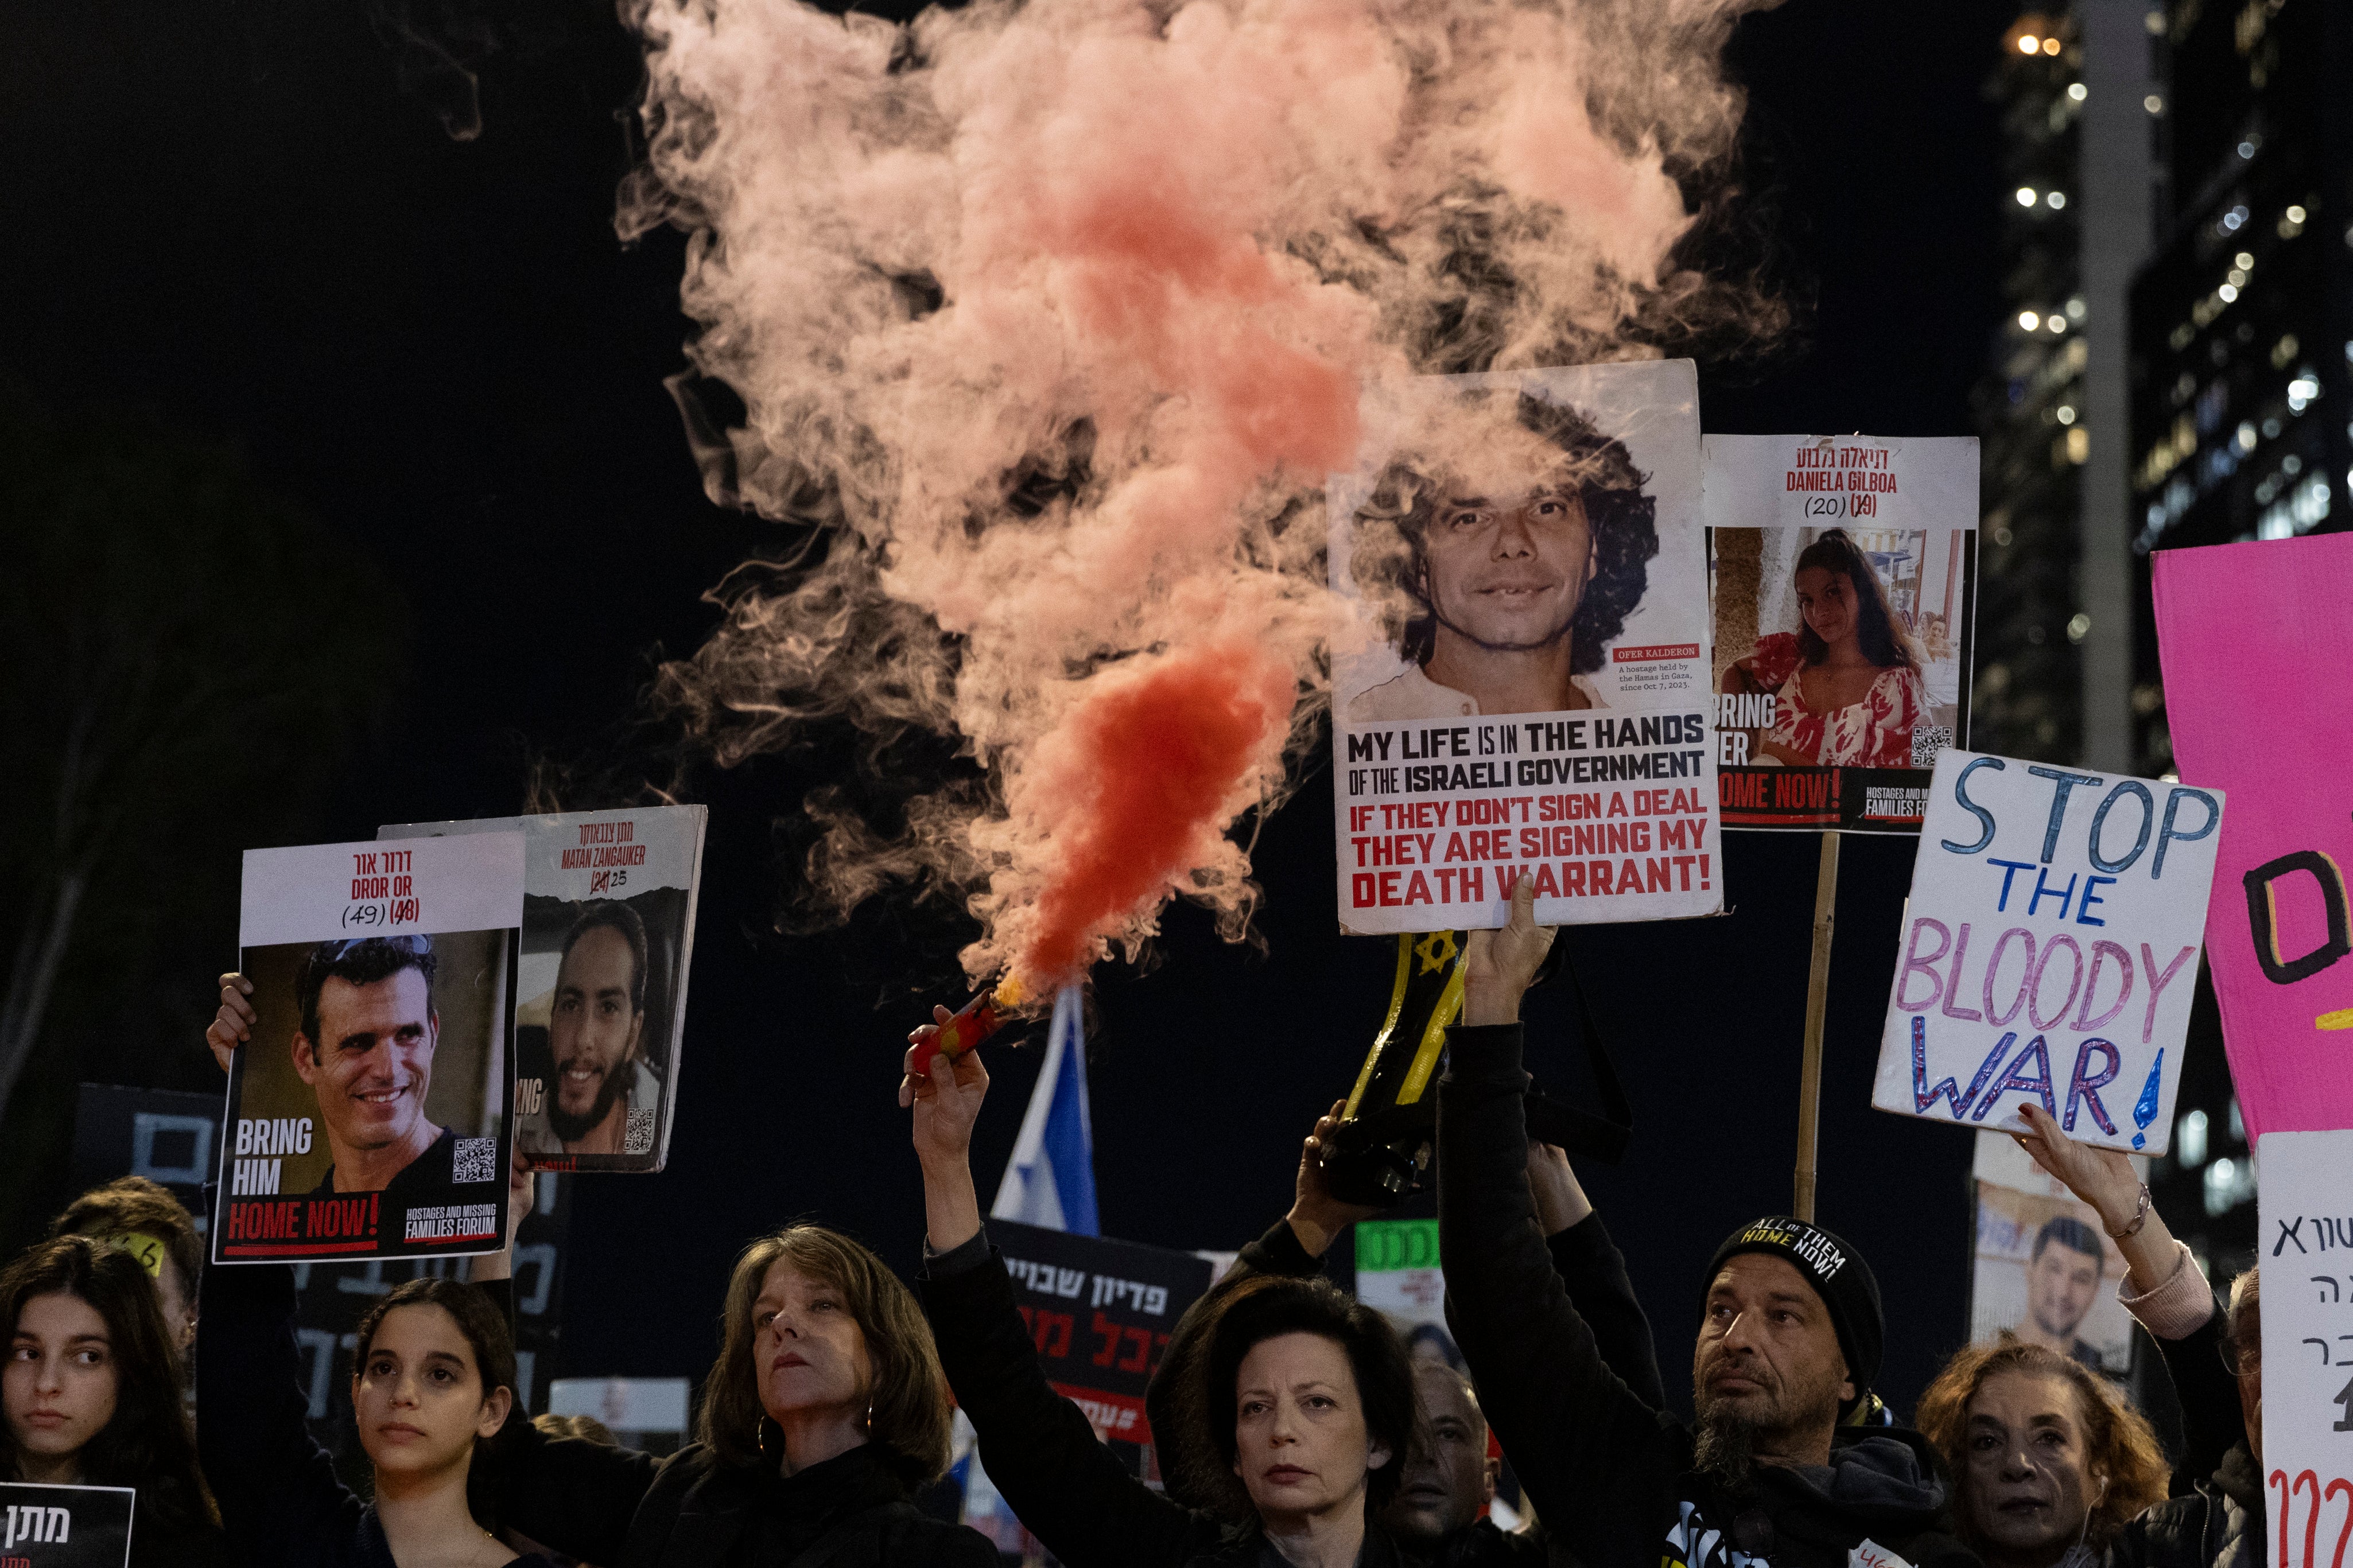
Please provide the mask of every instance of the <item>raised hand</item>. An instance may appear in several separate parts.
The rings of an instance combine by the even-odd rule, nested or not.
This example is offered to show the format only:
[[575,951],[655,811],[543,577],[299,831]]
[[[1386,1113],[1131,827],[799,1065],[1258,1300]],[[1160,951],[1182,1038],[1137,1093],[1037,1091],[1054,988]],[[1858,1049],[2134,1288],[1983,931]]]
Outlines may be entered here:
[[1332,1138],[1341,1124],[1346,1101],[1337,1100],[1303,1142],[1295,1181],[1295,1201],[1286,1218],[1298,1240],[1311,1256],[1322,1256],[1345,1226],[1380,1212],[1377,1206],[1345,1203],[1333,1194],[1324,1163]]
[[222,1001],[215,1020],[207,1026],[205,1038],[224,1073],[230,1071],[234,1049],[249,1039],[259,1015],[248,998],[252,991],[252,983],[240,973],[231,973],[219,976]]
[[966,1159],[972,1133],[990,1081],[978,1050],[967,1050],[952,1058],[935,1049],[940,1027],[951,1016],[944,1006],[934,1006],[934,1022],[911,1031],[899,1094],[901,1106],[912,1109],[913,1141],[920,1160],[929,1166],[936,1163],[964,1163]]
[[1566,1152],[1560,1147],[1531,1139],[1528,1151],[1527,1172],[1534,1205],[1541,1231],[1549,1237],[1571,1227],[1592,1214],[1593,1206],[1576,1176]]
[[1517,1022],[1520,1001],[1556,940],[1556,929],[1536,926],[1533,913],[1534,893],[1532,879],[1524,871],[1512,889],[1512,913],[1502,929],[1471,931],[1465,957],[1463,1023],[1472,1026]]
[[2105,1228],[2113,1234],[2132,1222],[2137,1209],[2141,1181],[2134,1172],[2129,1157],[2117,1151],[2089,1146],[2073,1140],[2041,1105],[2027,1104],[2019,1112],[2031,1131],[2010,1135],[2045,1172],[2097,1211]]
[[2144,1295],[2168,1281],[2182,1264],[2177,1244],[2161,1216],[2144,1206],[2144,1187],[2126,1153],[2078,1143],[2038,1104],[2020,1108],[2030,1131],[2010,1135],[2044,1170],[2095,1211],[2099,1223],[2116,1242],[2127,1266],[2132,1290]]

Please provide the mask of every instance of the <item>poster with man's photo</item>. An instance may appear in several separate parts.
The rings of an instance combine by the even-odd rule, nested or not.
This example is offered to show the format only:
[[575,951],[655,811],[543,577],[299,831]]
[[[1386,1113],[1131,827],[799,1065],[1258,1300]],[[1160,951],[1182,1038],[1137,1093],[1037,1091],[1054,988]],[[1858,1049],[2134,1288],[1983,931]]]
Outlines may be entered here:
[[1708,437],[1702,443],[1715,619],[1712,689],[1716,694],[1716,773],[1725,827],[1916,833],[1936,754],[1968,742],[1979,456],[1975,437]]
[[1335,644],[1333,700],[1338,900],[1345,931],[1383,933],[1500,926],[1519,876],[1532,879],[1539,922],[1558,924],[1688,917],[1721,911],[1723,889],[1708,689],[1708,626],[1695,371],[1687,360],[1416,379],[1367,390],[1358,468],[1328,482],[1331,583],[1358,611]]
[[219,1160],[220,1213],[211,1237],[214,1262],[405,1258],[494,1253],[505,1243],[512,1078],[514,977],[523,904],[523,837],[506,833],[459,838],[342,844],[248,851],[243,861],[239,969],[251,983],[256,1025],[233,1060]]
[[[1979,1132],[1974,1170],[1975,1219],[1970,1300],[1970,1343],[1994,1344],[2010,1336],[2043,1346],[2111,1376],[2123,1377],[2132,1370],[2134,1323],[2116,1294],[2126,1268],[2120,1251],[2105,1233],[2096,1213],[2048,1175],[2005,1133]],[[2134,1157],[2135,1165],[2146,1173],[2146,1159]]]
[[379,841],[521,831],[525,847],[525,898],[516,1015],[516,1145],[534,1168],[554,1171],[651,1173],[663,1169],[674,1117],[707,808],[700,805],[679,805],[383,826]]

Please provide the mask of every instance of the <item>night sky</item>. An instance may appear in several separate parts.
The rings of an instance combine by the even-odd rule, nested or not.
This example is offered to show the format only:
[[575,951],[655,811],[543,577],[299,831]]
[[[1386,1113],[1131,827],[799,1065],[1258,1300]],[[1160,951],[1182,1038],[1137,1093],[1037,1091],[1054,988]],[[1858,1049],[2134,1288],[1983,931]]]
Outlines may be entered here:
[[[310,510],[396,585],[398,603],[349,607],[409,626],[406,680],[327,803],[323,838],[372,837],[377,823],[515,812],[533,758],[603,764],[656,658],[691,649],[712,615],[700,597],[732,563],[786,537],[706,501],[661,378],[682,367],[677,235],[621,247],[610,223],[638,60],[609,6],[545,1],[496,7],[302,5],[285,0],[127,0],[109,7],[13,6],[0,89],[13,153],[0,192],[9,265],[0,374],[58,416],[125,407],[241,451],[262,483]],[[753,1232],[802,1215],[842,1226],[911,1268],[922,1227],[918,1180],[893,1096],[899,1040],[954,972],[950,928],[878,910],[846,933],[784,936],[775,927],[800,795],[839,761],[823,735],[800,752],[700,780],[713,814],[675,1143],[664,1175],[579,1181],[563,1373],[700,1376],[733,1249]],[[2014,7],[1979,0],[1932,6],[1799,0],[1741,25],[1733,64],[1752,92],[1746,158],[1782,288],[1813,306],[1802,337],[1763,367],[1703,371],[1704,426],[1718,432],[1964,435],[1994,315],[1995,131],[1980,87]],[[1101,973],[1092,1076],[1101,1214],[1107,1233],[1171,1247],[1237,1247],[1285,1208],[1298,1137],[1351,1080],[1385,1005],[1389,945],[1335,934],[1327,777],[1319,772],[1261,834],[1264,952],[1219,945],[1195,910],[1176,910],[1148,972]],[[1704,1259],[1738,1222],[1788,1206],[1816,840],[1735,833],[1725,854],[1729,917],[1683,924],[1580,928],[1568,937],[1637,1107],[1629,1163],[1587,1178],[1632,1266],[1680,1403]],[[1904,1408],[1966,1330],[1968,1139],[1870,1111],[1869,1085],[1913,841],[1847,838],[1825,1081],[1820,1215],[1874,1266],[1891,1314],[1884,1391]],[[234,956],[235,909],[190,910],[154,956],[187,995],[185,1033],[133,1043],[158,1084],[192,1081],[207,980]],[[976,1168],[993,1186],[1036,1069],[1034,1053],[1000,1051]],[[461,142],[443,131],[448,81],[403,28],[440,37],[480,70],[481,132]],[[1572,1092],[1581,1073],[1557,987],[1530,998],[1532,1065]],[[184,843],[233,883],[238,840]]]

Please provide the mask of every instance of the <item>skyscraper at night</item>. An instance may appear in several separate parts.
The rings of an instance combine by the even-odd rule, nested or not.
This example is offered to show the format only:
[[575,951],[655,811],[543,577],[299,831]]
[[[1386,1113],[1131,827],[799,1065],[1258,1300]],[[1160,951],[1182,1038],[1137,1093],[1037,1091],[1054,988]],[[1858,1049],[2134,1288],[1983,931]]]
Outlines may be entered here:
[[1978,401],[1984,505],[1977,682],[1971,742],[1975,749],[2117,769],[2126,762],[2133,624],[2126,550],[2127,295],[2132,271],[2147,252],[2154,172],[2147,113],[2152,47],[2143,0],[2082,0],[2063,11],[2027,11],[2006,32],[1987,89],[2000,116],[2005,193],[2001,265],[2003,312]]
[[2165,81],[2149,103],[2165,142],[2168,202],[2158,248],[2134,285],[2132,299],[2132,545],[2138,625],[2135,651],[2135,764],[2147,774],[2170,769],[2172,754],[2151,619],[2148,554],[2152,549],[2282,538],[2348,526],[2348,467],[2353,467],[2353,106],[2345,89],[2353,62],[2353,8],[2331,0],[2173,0],[2164,14]]
[[[2131,768],[2146,775],[2170,774],[2174,762],[2154,630],[2149,555],[2153,550],[2287,537],[2348,526],[2353,409],[2353,113],[2343,88],[2353,62],[2353,10],[2339,0],[2170,0],[2150,15],[2159,78],[2144,102],[2160,156],[2155,250],[2131,288],[2129,540],[2134,614]],[[2226,1071],[2212,992],[2202,976],[2184,1059],[2172,1153],[2150,1172],[2155,1200],[2220,1279],[2253,1262],[2256,1169]]]

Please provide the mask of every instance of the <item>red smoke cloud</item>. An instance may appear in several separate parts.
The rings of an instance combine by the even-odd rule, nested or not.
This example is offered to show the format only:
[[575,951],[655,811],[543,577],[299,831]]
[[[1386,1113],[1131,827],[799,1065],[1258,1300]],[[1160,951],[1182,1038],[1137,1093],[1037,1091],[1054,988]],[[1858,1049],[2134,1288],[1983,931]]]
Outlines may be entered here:
[[1154,907],[1184,889],[1188,871],[1215,861],[1224,828],[1234,812],[1255,797],[1255,772],[1279,757],[1297,691],[1288,662],[1240,643],[1229,642],[1176,652],[1143,671],[1103,678],[1060,730],[1055,752],[1041,761],[1033,787],[1050,792],[1064,828],[1053,837],[1053,858],[1013,963],[1034,994],[1076,978],[1087,960],[1092,939],[1121,923],[1134,909]]
[[809,866],[815,890],[844,906],[909,878],[955,889],[982,928],[963,960],[976,978],[1009,967],[1039,990],[1150,935],[1172,893],[1201,900],[1238,935],[1250,902],[1248,859],[1224,830],[1245,809],[1275,804],[1326,700],[1324,478],[1360,461],[1359,391],[1408,374],[1651,355],[1686,324],[1756,305],[1672,264],[1692,197],[1721,185],[1740,108],[1715,63],[1741,0],[984,0],[900,26],[780,0],[631,0],[627,13],[647,44],[647,163],[624,189],[623,231],[670,221],[691,233],[682,292],[696,370],[741,397],[741,426],[699,437],[714,496],[831,531],[813,567],[741,574],[721,591],[726,624],[659,685],[723,762],[786,743],[812,718],[847,718],[881,741],[914,728],[960,738],[988,783],[921,796],[888,838],[838,813]]

